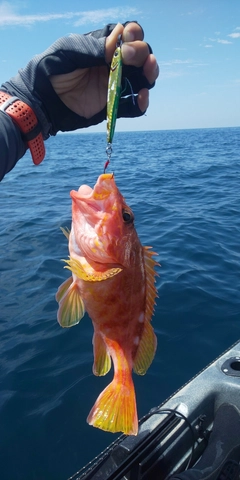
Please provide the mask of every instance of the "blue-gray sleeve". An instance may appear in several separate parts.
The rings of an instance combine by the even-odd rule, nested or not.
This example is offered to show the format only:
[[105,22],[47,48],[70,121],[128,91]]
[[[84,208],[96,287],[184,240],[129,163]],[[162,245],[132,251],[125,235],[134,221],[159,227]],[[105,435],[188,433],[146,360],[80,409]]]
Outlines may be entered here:
[[15,126],[11,118],[6,114],[0,111],[0,181],[4,176],[4,175],[10,171],[14,167],[18,160],[20,158],[24,155],[26,151],[26,147],[21,135],[19,128]]

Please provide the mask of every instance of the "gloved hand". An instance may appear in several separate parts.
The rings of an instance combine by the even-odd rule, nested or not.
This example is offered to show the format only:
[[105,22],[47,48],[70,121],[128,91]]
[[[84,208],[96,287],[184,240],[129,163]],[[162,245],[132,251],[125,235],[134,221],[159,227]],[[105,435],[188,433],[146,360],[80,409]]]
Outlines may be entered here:
[[[109,68],[119,34],[122,34],[123,43],[122,48],[123,65],[122,86],[124,98],[120,99],[118,117],[133,117],[143,115],[148,105],[148,90],[153,87],[158,74],[158,66],[155,58],[151,53],[149,46],[143,41],[143,31],[137,23],[131,22],[124,27],[120,24],[116,25],[111,24],[102,29],[83,35],[76,34],[61,38],[41,54],[34,57],[25,68],[21,69],[16,77],[3,84],[1,89],[12,95],[17,96],[32,107],[41,125],[44,140],[58,131],[70,131],[99,123],[106,118],[106,105]],[[138,94],[138,99],[133,103],[131,93]]]

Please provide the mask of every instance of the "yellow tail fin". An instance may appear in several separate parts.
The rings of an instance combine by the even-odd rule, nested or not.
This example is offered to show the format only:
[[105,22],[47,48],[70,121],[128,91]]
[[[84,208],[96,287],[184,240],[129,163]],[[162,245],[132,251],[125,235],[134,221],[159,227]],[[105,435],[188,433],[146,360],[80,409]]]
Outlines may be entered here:
[[109,431],[113,433],[118,432],[122,432],[128,435],[137,435],[138,431],[138,420],[134,387],[130,371],[122,371],[121,377],[123,381],[119,379],[120,375],[115,375],[113,380],[103,391],[99,396],[96,401],[88,416],[87,421],[89,424],[106,431]]

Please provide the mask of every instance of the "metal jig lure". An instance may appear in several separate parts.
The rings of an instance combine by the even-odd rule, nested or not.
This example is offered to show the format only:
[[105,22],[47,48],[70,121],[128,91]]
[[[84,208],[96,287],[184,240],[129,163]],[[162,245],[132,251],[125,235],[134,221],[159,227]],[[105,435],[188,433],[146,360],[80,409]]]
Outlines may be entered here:
[[110,161],[112,152],[112,144],[115,128],[120,97],[121,93],[122,67],[122,60],[121,47],[122,41],[120,35],[115,50],[112,60],[110,70],[108,86],[107,107],[107,146],[106,148],[107,160],[104,167],[104,173]]

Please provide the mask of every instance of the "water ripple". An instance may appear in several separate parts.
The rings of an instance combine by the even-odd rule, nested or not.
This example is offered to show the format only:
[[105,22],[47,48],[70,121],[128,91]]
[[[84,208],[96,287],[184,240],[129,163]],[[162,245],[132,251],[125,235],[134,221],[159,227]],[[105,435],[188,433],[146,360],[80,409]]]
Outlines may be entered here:
[[[57,305],[55,298],[56,290],[68,275],[60,260],[68,255],[66,240],[60,230],[60,226],[71,226],[71,202],[69,191],[85,183],[93,186],[105,163],[105,135],[97,134],[68,135],[49,139],[47,143],[47,157],[39,167],[33,167],[28,153],[1,183],[0,253],[1,291],[0,327],[1,339],[0,374],[1,384],[0,407],[1,434],[0,441],[1,475],[6,480],[65,479],[108,444],[115,437],[87,426],[85,419],[98,394],[112,378],[112,371],[104,379],[92,376],[92,325],[87,315],[76,328],[63,331],[56,322]],[[145,378],[134,376],[139,414],[143,416],[152,406],[157,405],[240,336],[240,278],[239,274],[240,192],[239,129],[212,129],[204,130],[127,133],[116,133],[111,164],[118,186],[134,212],[137,231],[143,244],[152,246],[161,265],[157,279],[158,299],[153,322],[158,338],[158,349],[155,359]]]

